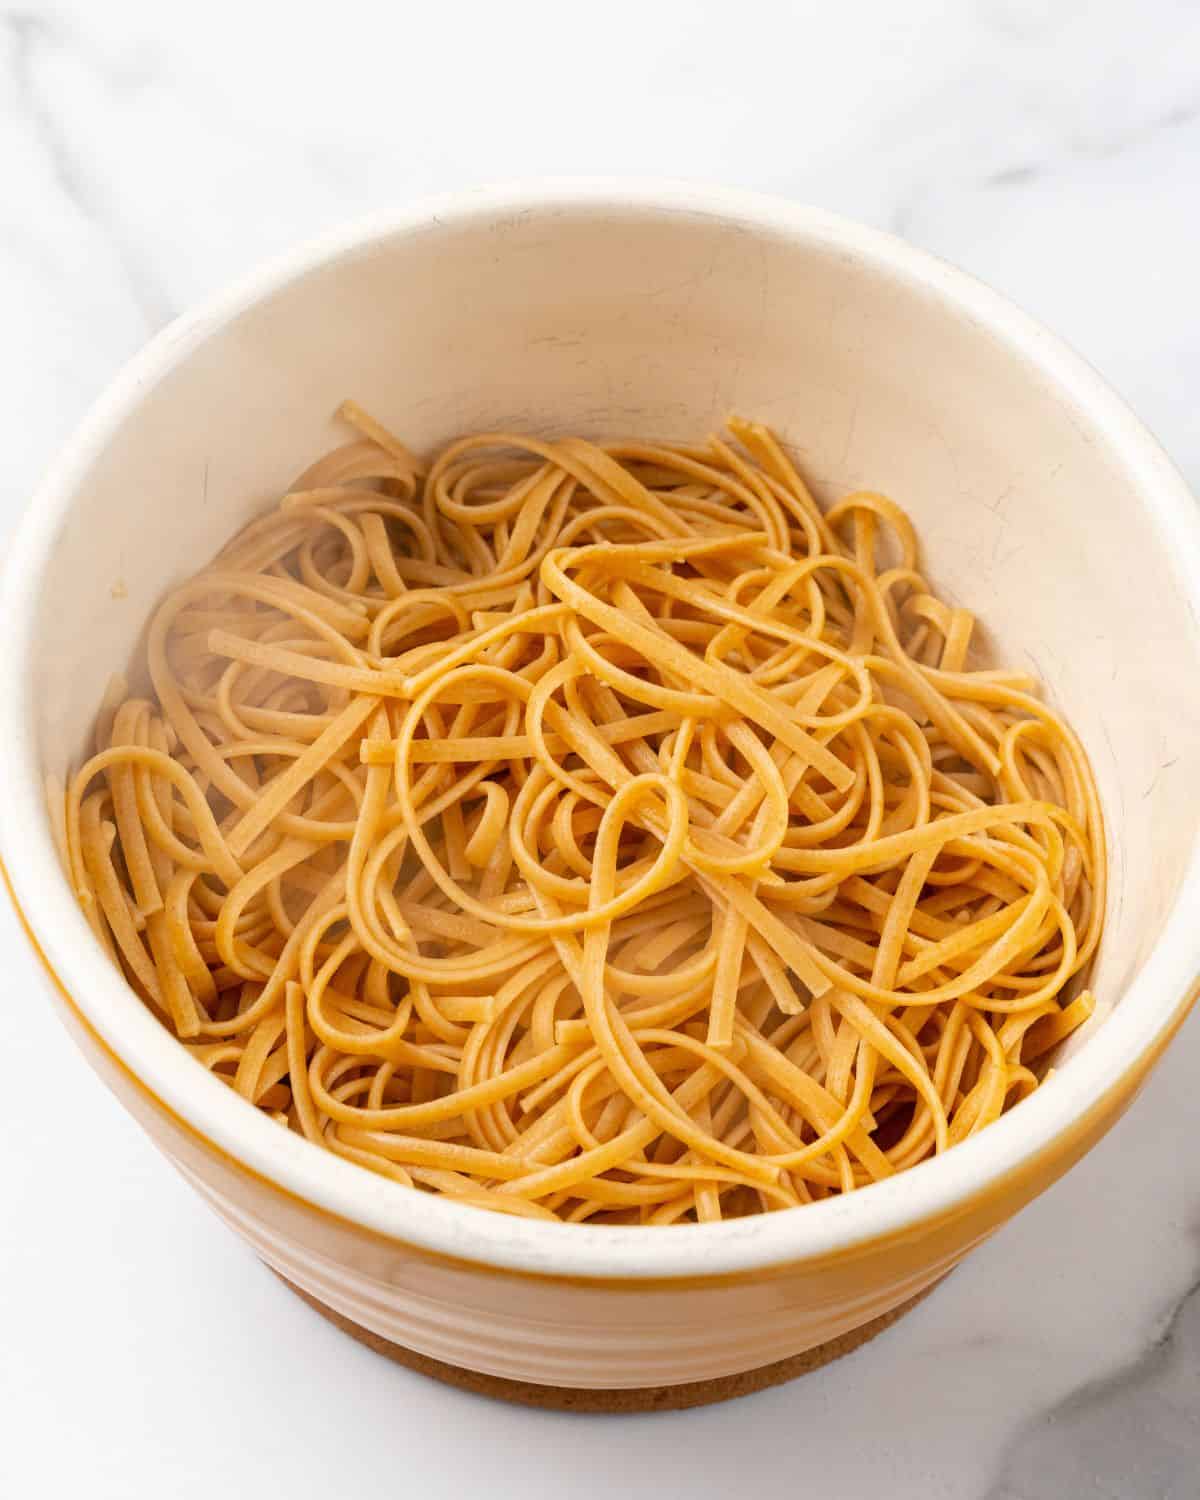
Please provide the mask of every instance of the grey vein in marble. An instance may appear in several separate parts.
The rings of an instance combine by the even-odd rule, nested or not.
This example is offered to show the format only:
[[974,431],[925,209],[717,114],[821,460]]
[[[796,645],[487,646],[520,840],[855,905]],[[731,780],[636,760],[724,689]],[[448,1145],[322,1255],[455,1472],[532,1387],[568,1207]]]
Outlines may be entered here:
[[42,146],[54,180],[64,197],[109,245],[123,273],[130,297],[142,316],[148,334],[163,326],[174,314],[156,287],[153,279],[126,242],[125,237],[107,209],[95,177],[78,168],[61,127],[56,109],[38,86],[37,64],[40,53],[67,45],[57,27],[39,11],[11,11],[0,15],[0,23],[12,37],[12,68],[16,93]]
[[1200,1489],[1200,1271],[1142,1354],[1121,1369],[1084,1385],[1038,1417],[1014,1437],[1003,1458],[997,1479],[981,1500],[1147,1500],[1198,1500]]

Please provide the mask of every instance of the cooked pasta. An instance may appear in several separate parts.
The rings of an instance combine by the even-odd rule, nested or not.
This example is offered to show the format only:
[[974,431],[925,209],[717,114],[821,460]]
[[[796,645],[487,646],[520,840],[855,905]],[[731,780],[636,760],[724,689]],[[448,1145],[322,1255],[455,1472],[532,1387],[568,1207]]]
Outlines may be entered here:
[[114,681],[98,715],[92,756],[53,796],[70,876],[90,923],[134,990],[197,1062],[283,1126],[397,1184],[539,1219],[661,1225],[792,1207],[872,1184],[966,1140],[1039,1085],[1054,1047],[1093,1012],[1082,978],[1098,942],[1106,898],[1101,812],[1085,751],[1028,676],[974,658],[972,614],[939,598],[921,574],[913,525],[889,498],[860,491],[822,511],[772,433],[744,420],[697,447],[484,433],[451,443],[426,466],[356,406],[345,406],[357,436],[306,470],[272,513],[252,522],[205,570],[167,595],[147,631],[143,692]]

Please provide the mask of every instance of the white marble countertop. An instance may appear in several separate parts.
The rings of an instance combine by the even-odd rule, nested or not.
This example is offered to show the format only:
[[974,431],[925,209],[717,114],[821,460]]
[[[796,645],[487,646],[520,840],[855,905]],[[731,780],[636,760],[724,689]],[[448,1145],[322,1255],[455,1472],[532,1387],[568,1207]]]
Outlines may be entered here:
[[[40,470],[120,362],[176,312],[268,254],[348,217],[425,192],[524,174],[633,172],[716,179],[804,198],[898,232],[988,279],[1077,345],[1133,404],[1200,488],[1200,302],[1200,9],[1195,0],[878,0],[860,4],[563,3],[289,6],[252,0],[25,4],[0,4],[0,391],[0,526],[15,520]],[[252,1496],[623,1494],[631,1499],[752,1493],[934,1500],[1195,1500],[1200,1490],[1200,1015],[1193,1018],[1128,1116],[1082,1166],[985,1246],[919,1309],[860,1353],[794,1384],[725,1406],[670,1416],[594,1419],[523,1412],[455,1393],[384,1363],[327,1327],[269,1276],[182,1184],[87,1071],[42,1003],[30,960],[4,905],[6,1122],[0,1139],[0,1494],[22,1497]]]

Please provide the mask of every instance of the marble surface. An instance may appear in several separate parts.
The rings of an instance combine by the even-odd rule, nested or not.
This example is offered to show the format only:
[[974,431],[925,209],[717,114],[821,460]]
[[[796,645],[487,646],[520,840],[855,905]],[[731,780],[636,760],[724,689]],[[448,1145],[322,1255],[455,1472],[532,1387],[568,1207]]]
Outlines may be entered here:
[[[348,217],[431,190],[538,172],[631,172],[717,179],[812,200],[898,232],[980,274],[1065,335],[1125,394],[1200,488],[1200,323],[1195,274],[1200,242],[1200,7],[1192,0],[913,0],[865,4],[535,3],[307,7],[231,1],[51,5],[0,5],[0,394],[0,526],[12,524],[45,462],[122,360],[175,313],[268,254]],[[670,1416],[599,1420],[514,1411],[443,1389],[381,1362],[327,1327],[260,1268],[175,1177],[93,1079],[43,1008],[8,907],[3,908],[6,1122],[0,1138],[0,1494],[88,1497],[415,1494],[711,1496],[748,1492],[961,1500],[1191,1500],[1200,1495],[1200,1018],[1194,1017],[1123,1124],[1066,1180],[991,1241],[900,1325],[846,1361],[790,1386],[720,1408]]]

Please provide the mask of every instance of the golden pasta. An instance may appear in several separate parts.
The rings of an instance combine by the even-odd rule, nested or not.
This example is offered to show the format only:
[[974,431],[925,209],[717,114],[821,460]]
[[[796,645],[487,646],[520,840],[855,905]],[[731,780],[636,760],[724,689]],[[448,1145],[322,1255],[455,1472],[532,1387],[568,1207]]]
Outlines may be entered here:
[[1084,749],[1024,673],[986,666],[972,655],[973,616],[939,598],[919,571],[917,539],[905,512],[880,494],[854,493],[822,512],[771,432],[747,421],[697,447],[485,434],[452,442],[428,466],[350,403],[355,438],[305,471],[274,512],[251,523],[206,569],[165,598],[146,635],[141,691],[116,683],[100,707],[92,756],[54,796],[71,879],[94,929],[132,987],[198,1062],[286,1128],[401,1185],[512,1213],[577,1222],[665,1224],[796,1206],[875,1182],[965,1140],[1039,1085],[1049,1054],[1094,1008],[1081,979],[1098,943],[1105,902],[1105,847],[1097,795]]

